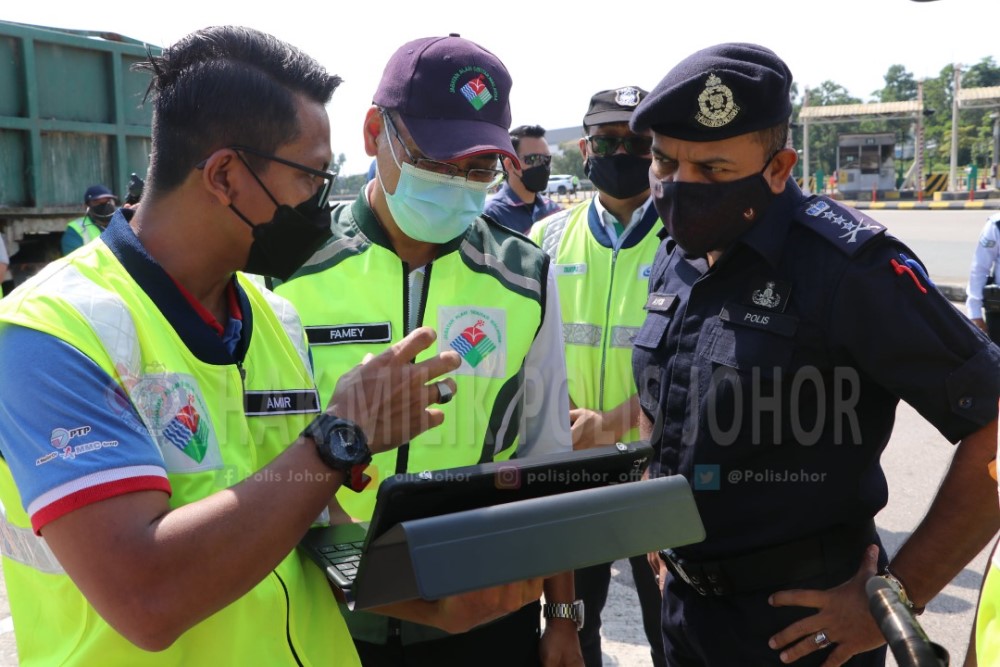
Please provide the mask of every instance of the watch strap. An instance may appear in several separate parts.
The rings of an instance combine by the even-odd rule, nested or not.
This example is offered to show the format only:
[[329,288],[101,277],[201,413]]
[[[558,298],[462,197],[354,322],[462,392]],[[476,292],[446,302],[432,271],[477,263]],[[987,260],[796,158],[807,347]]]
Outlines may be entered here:
[[560,618],[572,620],[575,622],[578,631],[582,629],[584,622],[584,604],[582,600],[577,600],[571,603],[549,603],[543,604],[543,616],[547,619],[553,619]]

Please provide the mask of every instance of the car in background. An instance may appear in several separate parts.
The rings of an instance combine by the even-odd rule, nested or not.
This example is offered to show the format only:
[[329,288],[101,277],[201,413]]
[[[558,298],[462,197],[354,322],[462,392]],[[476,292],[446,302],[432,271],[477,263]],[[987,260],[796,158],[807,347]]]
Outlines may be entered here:
[[549,178],[548,184],[544,192],[546,194],[558,194],[562,195],[566,194],[575,193],[577,188],[574,182],[574,176],[562,174],[564,175],[552,174]]

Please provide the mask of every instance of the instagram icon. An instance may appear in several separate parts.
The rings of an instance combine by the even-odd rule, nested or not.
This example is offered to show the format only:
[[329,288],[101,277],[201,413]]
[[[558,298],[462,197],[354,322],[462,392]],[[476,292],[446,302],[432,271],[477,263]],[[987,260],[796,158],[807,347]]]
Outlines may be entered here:
[[496,489],[505,490],[519,489],[521,485],[520,474],[520,470],[516,465],[510,464],[499,467],[496,473],[495,480]]

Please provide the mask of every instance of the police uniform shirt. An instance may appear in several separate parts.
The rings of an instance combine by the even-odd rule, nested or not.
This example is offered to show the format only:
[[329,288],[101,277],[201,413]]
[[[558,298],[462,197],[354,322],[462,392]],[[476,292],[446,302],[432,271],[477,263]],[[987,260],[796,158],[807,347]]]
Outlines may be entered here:
[[805,198],[791,179],[763,217],[710,268],[705,258],[688,257],[668,239],[660,247],[651,273],[646,321],[635,339],[633,369],[643,410],[652,423],[661,418],[662,436],[655,442],[661,474],[683,473],[693,485],[708,537],[705,542],[678,550],[686,558],[713,558],[737,554],[815,534],[835,525],[869,521],[887,501],[887,485],[878,461],[891,433],[898,399],[908,402],[953,443],[997,417],[1000,352],[928,282],[912,253],[872,220],[827,198]]
[[1000,212],[991,216],[987,221],[979,237],[972,262],[967,289],[967,298],[966,305],[969,318],[974,319],[980,319],[984,317],[983,310],[983,289],[991,278],[995,278],[997,260],[1000,255]]

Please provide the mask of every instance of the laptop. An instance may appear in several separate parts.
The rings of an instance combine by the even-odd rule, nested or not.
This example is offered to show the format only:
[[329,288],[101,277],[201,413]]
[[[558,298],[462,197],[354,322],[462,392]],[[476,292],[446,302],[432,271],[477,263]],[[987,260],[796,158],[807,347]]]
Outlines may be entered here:
[[640,442],[510,461],[392,476],[380,484],[371,522],[312,528],[298,545],[342,592],[351,608],[363,609],[414,598],[433,599],[528,578],[542,576],[705,539],[704,532],[688,483],[681,477],[638,482],[653,453],[648,444]]

